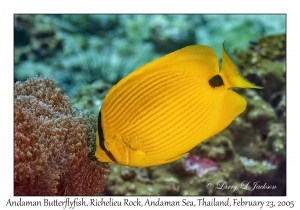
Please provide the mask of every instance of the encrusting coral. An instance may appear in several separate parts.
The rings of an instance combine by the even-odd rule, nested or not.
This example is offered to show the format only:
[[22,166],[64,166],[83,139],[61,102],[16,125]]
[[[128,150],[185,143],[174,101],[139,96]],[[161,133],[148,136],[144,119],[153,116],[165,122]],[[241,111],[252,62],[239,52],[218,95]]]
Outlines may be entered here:
[[55,84],[52,78],[33,77],[23,83],[19,82],[15,83],[14,90],[14,195],[94,195],[102,192],[106,179],[109,168],[109,164],[98,162],[94,157],[95,146],[94,145],[96,120],[86,114],[81,113],[79,110],[72,108],[67,96],[62,94],[62,90]]

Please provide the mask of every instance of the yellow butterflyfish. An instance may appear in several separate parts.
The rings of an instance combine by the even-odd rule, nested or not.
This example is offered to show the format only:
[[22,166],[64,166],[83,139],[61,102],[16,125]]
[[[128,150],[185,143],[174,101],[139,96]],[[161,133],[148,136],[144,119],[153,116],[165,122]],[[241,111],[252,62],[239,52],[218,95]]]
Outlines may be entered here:
[[223,130],[240,114],[246,109],[246,99],[230,89],[231,87],[248,88],[262,88],[252,84],[242,77],[226,51],[223,43],[222,54],[222,68],[220,72],[217,55],[210,47],[199,45],[188,46],[171,53],[149,63],[137,69],[121,80],[109,91],[104,100],[99,114],[96,138],[96,151],[95,155],[100,162],[111,162],[123,165],[139,167],[144,167],[165,164],[176,160],[188,154],[188,152],[200,143]]

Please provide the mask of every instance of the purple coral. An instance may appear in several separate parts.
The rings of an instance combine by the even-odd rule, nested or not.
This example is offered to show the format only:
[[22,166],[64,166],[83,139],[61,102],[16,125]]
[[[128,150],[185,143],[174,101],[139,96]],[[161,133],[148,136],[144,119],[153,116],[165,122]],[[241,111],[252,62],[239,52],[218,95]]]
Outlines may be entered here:
[[219,169],[219,167],[217,163],[213,161],[208,158],[201,158],[196,155],[192,154],[189,154],[185,159],[184,163],[184,167],[185,171],[190,172],[195,172],[198,177],[202,177],[214,171]]
[[39,77],[28,79],[25,83],[18,82],[15,84],[14,95],[14,195],[94,195],[103,191],[103,187],[106,181],[106,176],[109,168],[108,164],[98,162],[93,156],[95,149],[95,119],[72,108],[67,96],[62,94],[60,89],[54,82],[52,78],[43,79]]

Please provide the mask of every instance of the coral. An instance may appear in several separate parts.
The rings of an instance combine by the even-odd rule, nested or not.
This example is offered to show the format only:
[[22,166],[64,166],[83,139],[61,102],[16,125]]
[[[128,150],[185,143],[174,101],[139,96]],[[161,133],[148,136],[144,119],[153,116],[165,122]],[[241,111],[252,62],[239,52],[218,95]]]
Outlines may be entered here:
[[126,75],[123,75],[126,65],[124,56],[123,58],[110,48],[99,50],[92,50],[85,52],[79,53],[73,56],[66,57],[61,63],[62,68],[73,72],[78,74],[73,75],[73,80],[80,81],[84,84],[89,84],[99,79],[115,84]]
[[[62,37],[56,32],[56,28],[52,21],[50,17],[43,15],[15,15],[14,18],[15,26],[14,30],[17,32],[15,36],[15,43],[19,46],[26,46],[22,49],[18,49],[18,53],[19,57],[15,57],[15,62],[20,62],[20,60],[25,60],[29,59],[38,60],[54,55],[57,51],[61,49],[62,45]],[[26,39],[29,35],[30,39]]]
[[99,107],[101,107],[103,101],[105,96],[108,92],[110,90],[111,86],[109,83],[105,83],[105,82],[101,80],[98,80],[89,85],[84,86],[81,88],[79,90],[74,96],[72,100],[72,104],[76,107],[82,110],[86,110],[94,116],[97,117],[99,112]]
[[112,165],[112,169],[108,178],[106,186],[104,191],[102,195],[181,195],[181,184],[178,178],[175,177],[173,173],[165,169],[169,166],[165,165],[145,168],[130,168],[125,166],[117,165]]
[[170,52],[189,45],[196,43],[195,30],[191,24],[185,24],[188,22],[192,22],[191,17],[193,16],[187,15],[182,16],[172,15],[123,15],[121,24],[124,25],[125,34],[127,39],[134,42],[150,41],[158,52],[165,53]]
[[198,156],[191,154],[190,154],[185,158],[184,165],[184,170],[188,172],[191,171],[195,171],[198,177],[202,177],[216,170],[218,170],[219,167],[217,163],[207,158],[199,158]]
[[258,42],[253,43],[246,49],[237,49],[235,52],[236,58],[236,62],[240,69],[243,75],[251,81],[255,83],[264,87],[263,91],[260,91],[260,95],[274,108],[276,109],[283,96],[284,95],[280,93],[285,90],[286,78],[285,61],[286,49],[286,34],[282,34],[278,35],[273,35],[261,38]]
[[[55,69],[50,65],[45,64],[44,62],[39,62],[25,61],[20,64],[21,65],[16,66],[16,68],[17,76],[16,74],[18,82],[19,81],[25,81],[27,78],[34,77],[37,75],[44,77],[55,74]],[[60,75],[62,75],[61,73]]]
[[68,29],[72,32],[90,33],[92,34],[100,32],[98,31],[110,30],[114,28],[118,25],[118,16],[113,14],[104,14],[100,15],[96,14],[87,15],[81,14],[83,15],[64,14],[66,15],[56,15],[55,17],[57,21],[56,22],[62,27]]
[[[236,58],[236,62],[244,76],[255,83],[264,87],[263,90],[258,91],[248,90],[241,91],[248,102],[248,106],[240,121],[234,121],[230,127],[230,128],[235,136],[240,135],[240,133],[244,133],[243,142],[241,145],[248,145],[248,149],[244,146],[240,151],[244,156],[246,153],[248,158],[259,159],[263,157],[269,157],[275,154],[285,159],[285,133],[286,107],[285,102],[286,76],[285,72],[286,40],[286,34],[281,34],[277,35],[272,35],[262,38],[257,42],[251,43],[247,49],[239,49],[235,51]],[[253,126],[255,130],[251,136],[249,128]],[[249,121],[252,125],[248,124]]]
[[283,123],[273,123],[269,125],[269,132],[265,140],[265,145],[269,153],[268,157],[275,154],[280,156],[280,157],[285,159],[286,155],[286,143],[285,138],[286,140],[285,124]]
[[189,45],[195,44],[196,41],[194,28],[191,25],[185,24],[188,20],[183,16],[159,15],[153,18],[149,27],[150,27],[151,40],[153,41],[154,45],[158,51],[165,52],[171,52],[186,46]]
[[203,22],[199,26],[195,28],[196,33],[197,43],[204,43],[210,46],[215,50],[219,57],[221,56],[220,45],[225,40],[227,44],[232,49],[241,48],[239,49],[246,48],[248,45],[249,41],[255,41],[260,37],[264,37],[271,34],[281,33],[285,33],[285,15],[242,15],[213,15],[209,14],[207,15],[203,15],[199,17],[196,16],[195,18],[199,23]]
[[273,164],[268,161],[261,161],[261,162],[253,160],[254,159],[249,159],[245,157],[242,157],[240,158],[242,162],[246,169],[246,171],[252,175],[256,175],[265,174],[271,172],[269,171],[278,168]]
[[109,168],[108,164],[99,162],[94,158],[95,146],[95,130],[96,120],[93,118],[71,107],[68,97],[62,94],[60,89],[54,82],[52,78],[43,79],[39,77],[29,79],[23,83],[19,82],[15,83],[14,100],[14,191],[15,195],[94,195],[101,192],[106,181],[106,176],[108,172]]

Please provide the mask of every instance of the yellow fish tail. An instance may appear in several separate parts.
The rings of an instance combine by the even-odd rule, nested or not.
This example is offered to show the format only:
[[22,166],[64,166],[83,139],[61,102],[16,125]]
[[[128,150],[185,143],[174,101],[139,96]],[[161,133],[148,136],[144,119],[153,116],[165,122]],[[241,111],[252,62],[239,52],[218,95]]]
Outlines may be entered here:
[[226,89],[228,89],[232,87],[247,88],[251,88],[262,89],[262,87],[257,86],[251,83],[241,76],[238,70],[238,69],[232,60],[229,55],[226,51],[224,47],[224,43],[223,42],[222,53],[222,69],[220,73],[220,75],[222,78],[224,82]]

